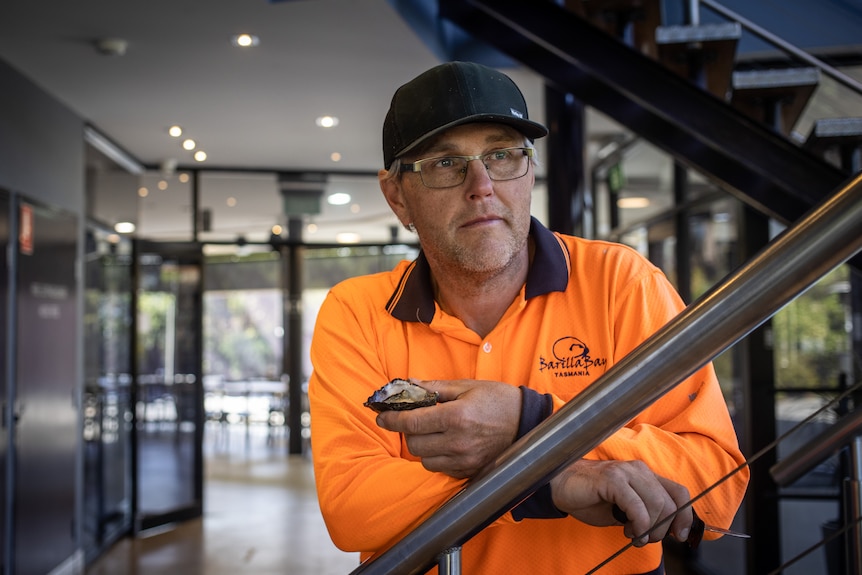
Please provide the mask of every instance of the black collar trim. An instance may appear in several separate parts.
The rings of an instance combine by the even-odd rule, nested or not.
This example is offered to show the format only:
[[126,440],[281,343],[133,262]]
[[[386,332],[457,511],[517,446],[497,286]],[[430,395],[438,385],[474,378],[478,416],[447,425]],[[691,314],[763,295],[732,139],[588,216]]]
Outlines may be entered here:
[[[527,299],[556,291],[566,291],[571,268],[570,253],[560,238],[533,218],[531,221],[530,234],[535,247],[533,258],[527,277],[525,295]],[[401,321],[431,323],[434,315],[435,306],[430,267],[424,253],[420,252],[417,258],[408,267],[402,275],[386,306],[387,311],[394,317]]]

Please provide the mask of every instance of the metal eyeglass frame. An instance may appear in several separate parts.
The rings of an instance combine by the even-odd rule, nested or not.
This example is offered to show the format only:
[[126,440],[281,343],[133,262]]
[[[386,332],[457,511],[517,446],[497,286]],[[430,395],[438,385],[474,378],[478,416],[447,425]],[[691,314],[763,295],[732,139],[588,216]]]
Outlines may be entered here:
[[[534,154],[534,149],[529,147],[509,147],[495,150],[484,154],[474,155],[449,155],[422,159],[415,162],[405,163],[400,166],[400,172],[406,172],[419,173],[423,185],[431,189],[445,189],[459,186],[466,180],[467,166],[470,161],[482,159],[487,171],[488,169],[487,164],[484,159],[503,151],[511,151],[518,150],[522,151],[525,157],[532,158]],[[461,171],[462,176],[459,182],[450,185],[442,186],[431,186],[426,183],[422,174],[422,164],[429,162],[442,160],[449,159],[465,160],[464,167]],[[521,178],[529,172],[529,161],[528,161],[522,174],[509,178],[498,179],[491,176],[490,172],[488,172],[489,178],[493,181],[509,181]]]

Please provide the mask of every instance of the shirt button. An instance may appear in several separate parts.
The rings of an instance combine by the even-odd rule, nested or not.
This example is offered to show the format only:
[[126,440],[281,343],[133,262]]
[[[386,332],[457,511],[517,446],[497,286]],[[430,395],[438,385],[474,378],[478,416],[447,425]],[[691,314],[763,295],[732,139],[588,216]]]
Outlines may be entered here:
[[486,353],[490,353],[492,349],[492,346],[490,342],[485,342],[483,346],[483,351]]

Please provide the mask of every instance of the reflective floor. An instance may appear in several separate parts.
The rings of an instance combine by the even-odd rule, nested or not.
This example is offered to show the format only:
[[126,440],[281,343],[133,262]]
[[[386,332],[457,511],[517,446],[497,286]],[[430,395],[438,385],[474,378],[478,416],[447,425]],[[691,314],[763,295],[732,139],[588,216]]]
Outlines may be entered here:
[[86,569],[86,575],[231,575],[239,574],[320,575],[346,575],[358,566],[358,554],[341,552],[331,543],[322,520],[317,502],[310,459],[306,456],[286,456],[287,449],[285,437],[270,435],[265,427],[247,429],[242,424],[222,427],[208,427],[205,433],[204,517],[144,537],[122,539]]

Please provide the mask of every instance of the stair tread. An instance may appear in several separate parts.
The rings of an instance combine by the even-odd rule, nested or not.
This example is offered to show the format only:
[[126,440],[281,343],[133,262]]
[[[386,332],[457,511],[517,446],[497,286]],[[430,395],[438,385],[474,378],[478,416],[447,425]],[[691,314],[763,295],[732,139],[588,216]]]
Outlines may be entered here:
[[683,77],[695,81],[705,89],[722,100],[726,99],[730,86],[730,78],[733,71],[737,45],[741,32],[741,27],[735,23],[726,24],[691,26],[661,26],[656,28],[655,35],[659,61],[671,70]]
[[804,143],[804,147],[810,150],[823,152],[827,147],[834,145],[855,145],[862,144],[862,117],[844,117],[840,118],[829,118],[817,120],[813,125],[809,134]]
[[820,72],[818,68],[809,67],[805,68],[773,69],[737,71],[733,73],[732,78],[733,87],[735,91],[765,89],[779,89],[818,86],[820,79]]
[[[789,136],[819,84],[820,72],[818,68],[785,68],[781,69],[735,71],[732,76],[732,89],[731,104],[742,112],[760,122],[765,123],[781,133]],[[781,125],[772,125],[779,121]]]
[[701,42],[707,42],[738,41],[741,35],[741,26],[737,23],[725,23],[721,24],[704,24],[695,26],[687,25],[660,26],[656,28],[656,42],[661,45]]

